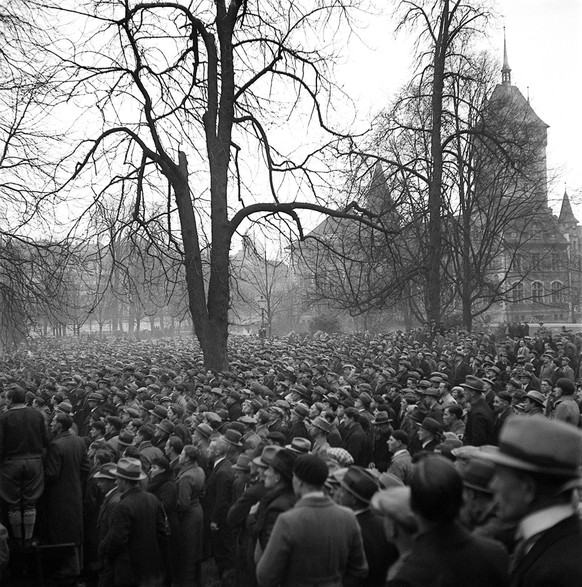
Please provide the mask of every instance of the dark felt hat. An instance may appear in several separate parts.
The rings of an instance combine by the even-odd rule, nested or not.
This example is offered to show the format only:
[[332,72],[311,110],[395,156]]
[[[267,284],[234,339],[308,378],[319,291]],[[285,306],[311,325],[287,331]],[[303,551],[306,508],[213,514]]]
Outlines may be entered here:
[[341,482],[341,486],[347,491],[354,496],[365,503],[369,503],[372,497],[380,488],[378,479],[368,470],[354,465],[349,468],[345,474]]

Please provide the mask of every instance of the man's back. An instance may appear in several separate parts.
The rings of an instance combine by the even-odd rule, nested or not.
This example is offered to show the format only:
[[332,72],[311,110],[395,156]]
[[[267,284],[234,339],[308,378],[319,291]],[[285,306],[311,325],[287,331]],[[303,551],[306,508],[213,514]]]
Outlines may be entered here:
[[344,577],[365,577],[368,568],[363,550],[361,533],[354,513],[336,504],[327,497],[319,494],[305,495],[293,509],[280,515],[276,523],[266,549],[257,567],[257,576],[260,587],[280,585],[284,587],[306,587],[318,585],[329,587],[341,586]]
[[500,544],[488,539],[472,536],[457,524],[452,523],[443,525],[418,536],[412,551],[394,578],[388,583],[388,587],[464,587],[470,585],[474,587],[502,587],[507,584],[508,555]]
[[165,533],[165,519],[161,504],[155,496],[136,487],[127,491],[122,495],[113,515],[112,525],[101,546],[101,552],[113,562],[115,578],[115,584],[141,585],[145,583],[154,585],[156,580],[160,580],[162,573],[162,555],[160,545]]
[[41,455],[48,442],[45,422],[41,413],[33,408],[23,407],[12,408],[0,414],[0,460],[26,455]]

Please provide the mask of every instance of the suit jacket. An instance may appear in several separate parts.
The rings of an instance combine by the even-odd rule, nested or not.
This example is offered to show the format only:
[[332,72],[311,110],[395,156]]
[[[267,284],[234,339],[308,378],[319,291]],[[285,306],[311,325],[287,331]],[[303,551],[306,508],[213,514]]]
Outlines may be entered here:
[[356,578],[365,578],[368,568],[363,548],[361,532],[354,513],[350,510],[334,503],[329,497],[322,495],[308,495],[299,500],[293,509],[279,515],[264,553],[257,567],[257,577],[260,587],[341,587],[345,579]]
[[227,518],[228,512],[233,501],[233,494],[234,474],[231,468],[233,464],[227,457],[211,470],[207,478],[205,495],[203,503],[203,507],[205,514],[205,518],[207,523],[215,522],[220,530],[227,530]]
[[397,560],[399,555],[396,546],[387,540],[382,517],[368,509],[365,511],[357,514],[357,520],[361,530],[364,550],[369,568],[367,577],[361,582],[362,587],[384,587],[386,582],[386,578],[389,567]]
[[417,536],[412,550],[392,580],[388,582],[388,587],[504,587],[508,585],[507,569],[508,565],[508,556],[502,545],[489,539],[472,536],[457,523],[449,523],[428,531]]
[[577,515],[573,515],[544,532],[524,558],[515,568],[510,580],[511,587],[545,587],[549,586],[570,587],[579,587],[582,583],[582,531],[580,521]]
[[494,423],[495,417],[493,412],[483,397],[481,397],[472,406],[467,418],[465,433],[463,440],[465,445],[480,446],[493,443],[494,439]]
[[111,525],[107,534],[100,545],[100,551],[113,568],[114,578],[114,585],[157,585],[161,578],[163,571],[162,553],[167,532],[165,515],[161,503],[157,497],[134,486],[119,497],[120,501],[114,511]]
[[346,432],[344,436],[343,447],[346,450],[350,453],[354,460],[354,465],[366,467],[368,464],[368,438],[362,427],[359,423],[354,423]]
[[100,543],[104,539],[111,526],[114,512],[120,500],[120,495],[119,491],[116,487],[114,490],[104,497],[103,501],[100,508],[97,522],[98,538]]

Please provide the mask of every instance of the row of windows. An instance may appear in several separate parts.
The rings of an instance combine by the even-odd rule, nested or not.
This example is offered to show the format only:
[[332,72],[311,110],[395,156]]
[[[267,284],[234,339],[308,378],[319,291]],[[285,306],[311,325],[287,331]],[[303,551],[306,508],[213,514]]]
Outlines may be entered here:
[[[544,302],[548,302],[548,294],[544,290],[544,283],[537,281],[531,284],[531,293],[528,297],[534,302],[540,303]],[[550,286],[549,301],[553,303],[559,303],[564,301],[564,286],[562,282],[558,281],[553,281]],[[514,284],[513,295],[513,302],[516,303],[526,299],[526,295],[525,288],[523,283]]]
[[516,254],[513,259],[513,269],[518,272],[526,269],[551,270],[556,271],[565,269],[567,257],[566,253],[552,252],[550,256],[539,253],[531,253],[527,255],[520,254]]

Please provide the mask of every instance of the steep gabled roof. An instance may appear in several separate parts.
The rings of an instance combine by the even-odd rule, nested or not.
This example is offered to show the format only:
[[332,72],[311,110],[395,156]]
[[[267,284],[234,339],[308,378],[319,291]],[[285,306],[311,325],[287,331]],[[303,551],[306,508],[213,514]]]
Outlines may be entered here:
[[528,101],[516,86],[502,83],[497,85],[487,103],[487,110],[493,114],[503,114],[505,119],[509,122],[526,123],[546,129],[549,127],[535,112]]

